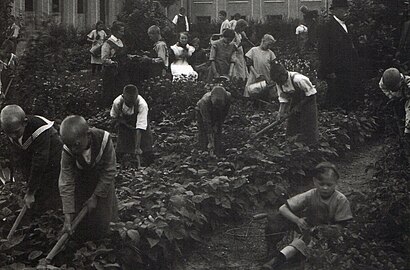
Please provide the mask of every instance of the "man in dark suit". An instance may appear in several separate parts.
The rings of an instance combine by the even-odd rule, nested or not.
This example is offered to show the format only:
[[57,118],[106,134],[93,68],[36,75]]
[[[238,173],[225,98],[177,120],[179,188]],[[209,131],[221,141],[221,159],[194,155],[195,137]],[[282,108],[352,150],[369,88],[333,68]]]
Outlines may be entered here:
[[328,87],[326,99],[326,106],[333,107],[339,106],[345,109],[351,109],[354,104],[357,100],[358,79],[356,79],[357,73],[358,55],[345,21],[348,15],[348,4],[347,0],[334,0],[330,9],[332,14],[327,22],[322,25],[319,33],[319,44],[318,48],[320,64],[318,75],[320,79],[326,80]]

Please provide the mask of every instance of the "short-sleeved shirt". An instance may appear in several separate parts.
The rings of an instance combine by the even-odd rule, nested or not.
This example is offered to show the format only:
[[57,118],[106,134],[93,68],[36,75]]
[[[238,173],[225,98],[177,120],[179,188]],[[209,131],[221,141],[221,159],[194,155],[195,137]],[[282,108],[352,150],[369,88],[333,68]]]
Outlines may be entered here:
[[212,43],[209,61],[215,61],[216,68],[219,74],[222,75],[228,75],[229,73],[230,64],[233,60],[233,53],[235,52],[236,48],[234,44],[232,43],[228,43],[230,44],[225,43],[223,39],[221,39]]
[[222,22],[220,29],[220,33],[222,34],[224,30],[229,29],[231,29],[231,26],[229,20],[226,19],[226,20]]
[[[284,103],[289,103],[291,94],[293,94],[296,90],[294,86],[298,87],[300,90],[304,92],[306,97],[311,96],[317,93],[316,89],[309,79],[309,78],[303,75],[296,72],[288,72],[289,74],[288,79],[285,84],[281,85],[277,85],[277,89],[279,102]],[[292,82],[293,79],[293,84]]]
[[308,32],[308,28],[304,25],[300,25],[296,28],[295,33],[297,35],[298,35],[302,33],[306,33]]
[[264,75],[268,83],[272,82],[271,81],[270,70],[270,62],[276,59],[276,55],[269,49],[267,50],[263,50],[258,46],[259,47],[254,47],[249,50],[246,54],[245,56],[253,61],[253,66],[258,74],[260,75]]
[[[113,118],[120,118],[124,115],[133,115],[134,113],[134,106],[132,107],[128,107],[125,103],[123,98],[120,94],[114,101],[110,112],[110,116]],[[146,130],[148,125],[148,113],[149,109],[147,104],[145,100],[142,96],[138,95],[137,99],[138,105],[138,110],[136,126],[137,129]]]
[[336,190],[328,199],[323,199],[320,195],[319,191],[315,188],[305,192],[297,195],[287,200],[287,205],[292,212],[296,213],[303,212],[307,218],[310,225],[329,224],[337,222],[346,221],[352,219],[353,217],[348,199],[340,192]]
[[167,46],[165,42],[161,40],[154,44],[153,50],[156,52],[157,56],[163,60],[163,63],[166,69],[169,65],[169,55]]

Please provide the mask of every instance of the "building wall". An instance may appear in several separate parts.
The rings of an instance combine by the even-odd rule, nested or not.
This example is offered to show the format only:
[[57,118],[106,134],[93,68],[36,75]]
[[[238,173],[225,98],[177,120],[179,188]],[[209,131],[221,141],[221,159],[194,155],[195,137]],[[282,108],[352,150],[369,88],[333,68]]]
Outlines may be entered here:
[[217,19],[219,10],[224,10],[228,13],[228,17],[231,18],[235,13],[239,13],[249,19],[265,21],[270,16],[280,16],[284,19],[301,18],[302,16],[299,10],[302,5],[306,6],[310,9],[317,9],[315,10],[327,9],[329,0],[193,0],[189,1],[185,0],[181,0],[169,8],[167,15],[171,20],[178,12],[179,7],[183,6],[187,9],[187,13],[192,22],[196,22],[202,17],[206,17],[212,21]]
[[54,0],[58,1],[58,11],[53,12],[53,0],[33,0],[33,11],[27,11],[26,4],[26,0],[14,0],[13,12],[14,16],[23,18],[26,28],[31,29],[39,29],[50,21],[54,22],[58,24],[71,25],[81,30],[93,27],[98,20],[103,20],[107,25],[111,25],[116,19],[117,14],[121,11],[124,0],[83,0],[84,6],[83,13],[78,13],[79,0]]

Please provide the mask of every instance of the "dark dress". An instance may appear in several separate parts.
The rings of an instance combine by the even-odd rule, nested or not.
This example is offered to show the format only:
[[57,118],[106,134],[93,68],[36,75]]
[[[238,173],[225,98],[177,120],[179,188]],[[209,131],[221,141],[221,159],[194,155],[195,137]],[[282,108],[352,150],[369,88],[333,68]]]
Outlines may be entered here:
[[28,120],[24,132],[22,139],[22,145],[11,139],[13,147],[13,163],[22,169],[23,178],[27,181],[27,189],[30,193],[35,191],[35,201],[33,205],[33,212],[40,213],[49,209],[57,209],[61,208],[61,201],[59,196],[58,183],[58,179],[60,172],[60,164],[62,148],[62,143],[57,131],[54,127],[52,122],[40,116],[27,116]]
[[103,89],[101,98],[101,102],[104,106],[108,106],[112,104],[114,98],[122,92],[124,86],[129,83],[129,68],[127,55],[127,51],[126,47],[120,47],[110,40],[105,41],[109,46],[115,50],[115,55],[109,59],[113,61],[117,61],[118,65],[104,65],[103,74]]

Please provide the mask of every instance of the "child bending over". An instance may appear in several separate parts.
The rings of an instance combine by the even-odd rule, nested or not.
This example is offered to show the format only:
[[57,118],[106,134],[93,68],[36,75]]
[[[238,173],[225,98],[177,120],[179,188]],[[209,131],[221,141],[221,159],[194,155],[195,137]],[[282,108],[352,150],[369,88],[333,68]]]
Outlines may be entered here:
[[221,152],[222,125],[228,113],[231,102],[231,94],[222,87],[221,86],[217,86],[212,89],[212,91],[207,93],[197,102],[196,111],[199,133],[199,143],[202,149],[208,149],[212,157],[216,149],[217,154]]
[[116,165],[116,157],[115,152],[111,138],[108,132],[97,128],[90,128],[84,117],[71,115],[65,118],[62,123],[60,129],[61,137],[64,144],[62,153],[61,164],[61,169],[59,181],[59,188],[65,217],[64,230],[72,234],[71,222],[73,221],[74,215],[82,209],[83,205],[87,205],[88,209],[87,217],[79,224],[75,235],[78,240],[83,241],[98,239],[104,236],[109,230],[109,223],[116,220],[118,208],[114,184],[114,178],[117,172]]
[[117,154],[122,158],[126,154],[133,156],[136,155],[138,161],[139,156],[142,154],[147,164],[151,164],[153,159],[152,144],[153,143],[151,130],[150,130],[148,114],[149,109],[147,104],[143,97],[139,93],[138,89],[135,85],[129,84],[124,87],[123,94],[118,96],[114,101],[110,113],[110,115],[118,129],[118,134],[116,150]]
[[[349,202],[345,196],[340,192],[336,190],[339,178],[339,174],[336,168],[333,164],[324,161],[315,167],[313,175],[313,180],[315,188],[303,193],[297,195],[287,200],[287,202],[279,208],[279,213],[270,218],[266,232],[267,235],[290,230],[294,230],[294,240],[289,245],[285,247],[270,261],[263,265],[261,269],[277,269],[288,260],[296,255],[300,254],[306,257],[307,245],[310,241],[310,237],[309,230],[313,227],[320,225],[324,225],[340,227],[353,218]],[[268,245],[272,245],[276,248],[276,244],[282,239],[276,236],[271,237],[267,236]]]

